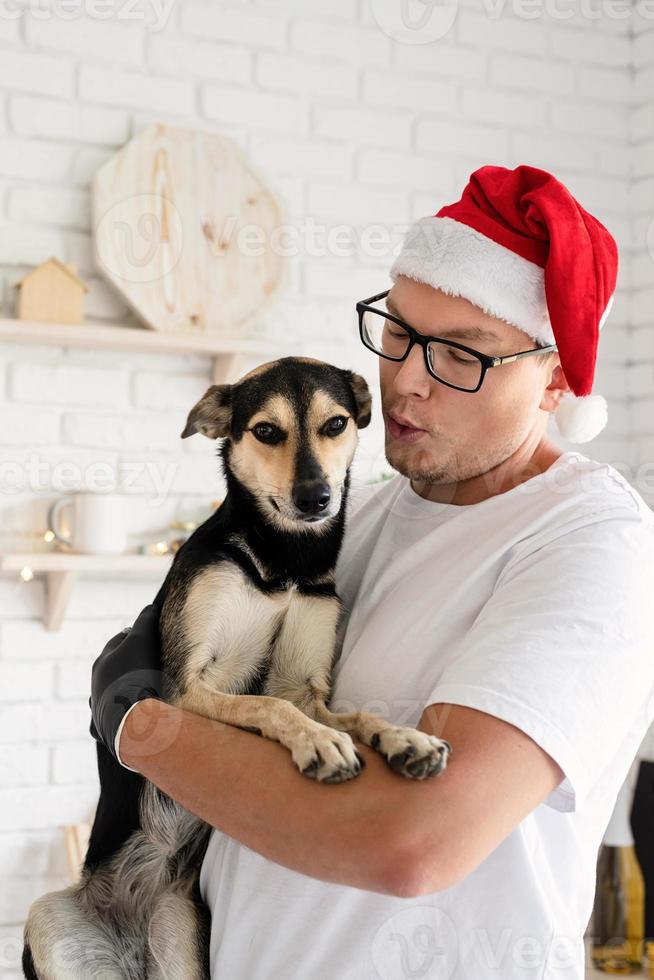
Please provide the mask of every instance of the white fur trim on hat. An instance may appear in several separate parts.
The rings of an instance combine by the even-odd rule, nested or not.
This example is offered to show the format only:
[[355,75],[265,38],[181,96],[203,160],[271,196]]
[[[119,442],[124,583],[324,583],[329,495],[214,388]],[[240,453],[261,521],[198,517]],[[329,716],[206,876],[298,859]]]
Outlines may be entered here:
[[467,225],[450,218],[428,216],[418,220],[408,229],[400,253],[391,266],[390,277],[394,281],[401,275],[423,282],[448,294],[465,298],[488,314],[504,320],[523,330],[541,345],[555,344],[546,301],[543,269]]

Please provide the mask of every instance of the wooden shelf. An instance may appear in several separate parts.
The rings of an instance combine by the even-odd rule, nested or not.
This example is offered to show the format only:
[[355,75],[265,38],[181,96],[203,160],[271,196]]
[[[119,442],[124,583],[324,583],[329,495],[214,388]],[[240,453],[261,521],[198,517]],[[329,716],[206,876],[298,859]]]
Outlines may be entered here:
[[6,319],[0,319],[0,342],[33,345],[48,345],[100,350],[161,354],[198,354],[212,357],[214,364],[214,383],[229,383],[241,376],[243,363],[250,357],[259,356],[263,359],[271,359],[279,354],[272,351],[273,342],[248,338],[229,338],[218,335],[186,333],[164,333],[136,325],[88,323],[78,324],[64,324]]
[[[248,338],[229,338],[218,335],[183,333],[164,333],[136,325],[91,323],[67,324],[0,318],[0,343],[70,347],[85,349],[160,354],[199,354],[213,358],[213,384],[232,383],[242,376],[245,362],[254,356],[267,361],[279,354],[272,350],[273,342]],[[0,572],[19,572],[26,567],[46,577],[46,607],[44,618],[46,630],[53,631],[60,628],[75,583],[79,574],[84,572],[153,574],[163,576],[171,563],[173,555],[162,556],[133,554],[110,556],[85,555],[61,552],[17,553],[0,555]]]
[[44,574],[46,579],[46,605],[43,624],[48,631],[55,631],[60,628],[74,586],[80,573],[100,572],[106,575],[130,573],[149,575],[163,579],[173,559],[173,554],[157,555],[126,554],[101,556],[61,552],[33,552],[29,553],[8,553],[0,556],[0,572],[18,572],[27,567],[35,574]]
[[26,566],[37,572],[52,571],[149,572],[164,569],[172,560],[172,555],[123,554],[115,555],[92,555],[52,551],[54,552],[45,552],[10,553],[0,556],[0,569],[8,571],[21,569]]

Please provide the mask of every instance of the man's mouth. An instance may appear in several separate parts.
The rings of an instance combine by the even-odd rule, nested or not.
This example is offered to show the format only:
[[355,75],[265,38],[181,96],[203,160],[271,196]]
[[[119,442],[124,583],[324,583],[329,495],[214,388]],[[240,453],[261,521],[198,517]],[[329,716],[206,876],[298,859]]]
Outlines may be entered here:
[[399,421],[389,412],[387,415],[387,424],[388,430],[392,438],[400,440],[404,442],[414,442],[421,438],[426,432],[426,430],[418,428],[412,425],[406,424]]

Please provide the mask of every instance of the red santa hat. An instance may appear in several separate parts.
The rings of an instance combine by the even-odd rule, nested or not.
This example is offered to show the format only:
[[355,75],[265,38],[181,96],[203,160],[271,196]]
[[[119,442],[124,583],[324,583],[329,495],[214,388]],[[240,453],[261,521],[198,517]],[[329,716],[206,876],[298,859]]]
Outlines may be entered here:
[[577,202],[565,186],[549,172],[523,164],[512,170],[488,164],[472,173],[459,201],[442,207],[435,215],[422,218],[409,228],[400,253],[389,270],[392,281],[402,274],[453,295],[462,296],[487,313],[515,325],[543,345],[555,344],[569,389],[554,414],[561,435],[573,442],[590,442],[607,423],[606,399],[592,391],[600,330],[612,306],[617,274],[618,256],[616,243],[606,228]]

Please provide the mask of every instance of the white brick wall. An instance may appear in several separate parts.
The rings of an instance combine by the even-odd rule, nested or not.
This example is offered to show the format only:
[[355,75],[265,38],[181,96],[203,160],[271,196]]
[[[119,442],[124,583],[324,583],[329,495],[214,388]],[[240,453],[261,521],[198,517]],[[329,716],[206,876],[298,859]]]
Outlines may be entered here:
[[[654,330],[652,326],[654,306],[654,278],[652,271],[654,260],[654,115],[651,96],[654,79],[654,24],[641,18],[635,21],[633,43],[633,95],[629,117],[633,167],[631,184],[632,234],[632,274],[629,311],[630,345],[628,374],[630,390],[629,421],[634,457],[642,467],[651,466],[654,458]],[[650,499],[654,499],[654,492],[650,492]]]
[[[611,398],[610,425],[589,453],[638,468],[654,453],[653,227],[654,211],[654,21],[627,20],[516,16],[517,3],[486,6],[479,0],[464,0],[447,36],[430,44],[400,43],[378,25],[380,4],[370,0],[210,0],[177,0],[162,31],[135,20],[21,16],[0,21],[0,313],[11,314],[14,284],[26,269],[53,254],[77,262],[90,287],[88,317],[119,321],[129,315],[91,266],[88,190],[93,173],[129,136],[154,119],[227,131],[236,138],[282,196],[290,219],[302,230],[322,228],[318,255],[301,239],[288,293],[258,327],[262,333],[281,340],[285,353],[306,352],[365,373],[376,392],[376,366],[357,342],[353,310],[355,299],[384,287],[393,251],[408,222],[457,197],[470,171],[484,163],[529,163],[553,169],[617,236],[622,256],[616,308],[601,340],[597,387]],[[113,477],[137,476],[130,530],[134,538],[157,535],[184,506],[205,507],[222,493],[213,445],[198,438],[180,444],[179,435],[188,411],[210,382],[210,365],[203,358],[112,354],[20,345],[0,349],[0,542],[31,549],[52,500],[104,463]],[[131,621],[156,591],[156,581],[79,581],[62,631],[50,635],[42,628],[43,582],[0,578],[0,921],[0,977],[16,975],[20,921],[34,896],[65,881],[61,825],[89,816],[97,791],[86,700],[90,667],[108,637]],[[359,479],[385,468],[378,420],[361,435]],[[323,245],[331,229],[348,224],[352,251],[342,258]],[[389,232],[389,247],[372,254],[364,238],[374,224]]]

